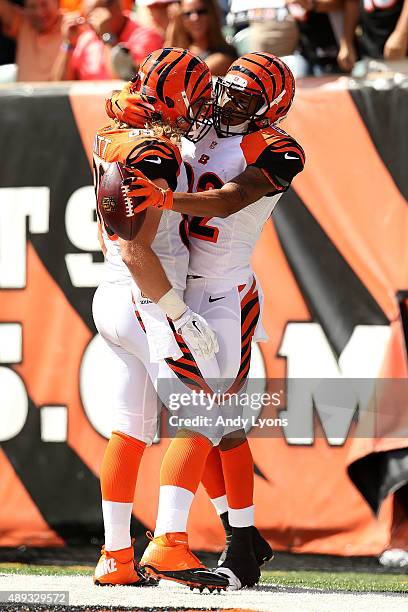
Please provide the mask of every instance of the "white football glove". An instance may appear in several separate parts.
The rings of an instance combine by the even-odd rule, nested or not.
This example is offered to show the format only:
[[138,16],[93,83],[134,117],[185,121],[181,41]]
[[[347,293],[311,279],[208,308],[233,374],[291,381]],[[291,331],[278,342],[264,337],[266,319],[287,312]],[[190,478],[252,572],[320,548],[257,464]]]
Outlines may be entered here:
[[189,308],[177,319],[172,321],[176,330],[194,351],[197,355],[207,360],[213,358],[220,348],[215,334],[203,317],[195,313]]

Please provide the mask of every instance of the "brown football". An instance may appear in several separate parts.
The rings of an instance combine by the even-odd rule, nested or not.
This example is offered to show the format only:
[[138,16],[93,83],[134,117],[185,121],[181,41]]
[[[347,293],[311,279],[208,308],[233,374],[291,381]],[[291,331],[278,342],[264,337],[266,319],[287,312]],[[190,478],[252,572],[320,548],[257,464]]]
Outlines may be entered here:
[[132,172],[119,162],[115,162],[110,164],[108,168],[101,178],[98,191],[98,209],[107,227],[124,240],[132,240],[138,233],[142,225],[146,215],[146,210],[139,213],[134,213],[134,207],[139,203],[140,198],[128,196],[130,182],[132,177]]

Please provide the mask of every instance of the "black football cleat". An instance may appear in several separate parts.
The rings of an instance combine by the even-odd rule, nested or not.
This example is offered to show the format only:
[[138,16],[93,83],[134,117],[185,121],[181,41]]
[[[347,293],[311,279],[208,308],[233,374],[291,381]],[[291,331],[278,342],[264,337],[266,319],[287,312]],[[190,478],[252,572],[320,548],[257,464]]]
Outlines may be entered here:
[[[266,540],[262,536],[256,527],[251,527],[252,531],[253,549],[259,567],[261,567],[267,562],[273,559],[274,554],[272,549]],[[229,523],[228,518],[228,511],[220,515],[220,518],[223,524],[226,536],[226,545],[216,565],[221,566],[225,560],[230,545],[232,540],[232,528]]]
[[252,527],[253,544],[254,552],[259,567],[262,567],[264,564],[273,559],[274,555],[273,551],[271,547],[268,542],[264,539],[256,527]]
[[220,566],[224,562],[232,537],[232,528],[229,523],[228,515],[228,511],[223,513],[219,517],[222,522],[224,528],[226,539],[226,543],[224,549],[221,554],[216,565]]
[[232,528],[232,537],[222,564],[214,571],[219,575],[224,576],[229,579],[229,589],[236,590],[246,587],[252,587],[258,583],[261,575],[258,562],[254,552],[252,527],[247,527],[243,528]]

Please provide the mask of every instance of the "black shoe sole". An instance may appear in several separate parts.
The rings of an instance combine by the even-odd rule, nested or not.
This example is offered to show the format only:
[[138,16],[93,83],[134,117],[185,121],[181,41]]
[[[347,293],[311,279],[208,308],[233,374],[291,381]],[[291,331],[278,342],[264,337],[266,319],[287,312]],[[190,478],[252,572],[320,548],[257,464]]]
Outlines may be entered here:
[[208,588],[210,592],[226,590],[229,584],[228,579],[213,573],[208,570],[197,569],[174,571],[160,571],[152,566],[144,565],[143,568],[146,573],[156,579],[165,579],[177,582],[187,586],[191,589],[198,588],[201,592],[206,588]]
[[[243,569],[238,566],[234,566],[233,562],[226,560],[223,565],[216,569],[220,576],[223,569],[229,569],[238,579],[241,584],[241,588],[250,588],[254,586],[259,583],[260,579],[260,573],[255,575],[250,576],[244,574],[249,570],[247,568]],[[223,575],[228,578],[227,574]]]
[[217,573],[221,573],[223,569],[229,569],[241,583],[241,588],[246,587],[253,587],[258,583],[261,577],[261,573],[255,554],[251,548],[242,550],[236,549],[232,551],[230,547],[225,560],[222,565],[217,568]]

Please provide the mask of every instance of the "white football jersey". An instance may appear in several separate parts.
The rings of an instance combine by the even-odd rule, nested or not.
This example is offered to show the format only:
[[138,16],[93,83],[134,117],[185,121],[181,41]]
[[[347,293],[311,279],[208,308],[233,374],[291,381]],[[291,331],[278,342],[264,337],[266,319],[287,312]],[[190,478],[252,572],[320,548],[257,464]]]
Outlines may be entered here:
[[[179,191],[187,191],[188,186],[186,170],[180,159],[176,157],[175,146],[168,141],[157,136],[151,130],[119,129],[109,126],[98,131],[94,145],[94,164],[95,184],[98,185],[101,175],[111,163],[118,161],[140,170],[151,179],[162,177],[167,179],[171,187]],[[185,221],[181,215],[173,211],[163,211],[156,235],[151,247],[158,257],[173,288],[185,291],[189,254],[186,244]],[[106,247],[104,280],[115,283],[128,283],[132,281],[131,275],[121,256],[118,237],[102,223],[102,236]],[[158,155],[161,159],[161,165],[157,164]],[[154,163],[149,163],[149,156],[153,159]],[[163,150],[163,141],[166,145],[166,151]]]
[[183,138],[182,157],[186,166],[189,183],[189,192],[195,192],[218,188],[244,171],[248,165],[254,165],[262,169],[271,182],[271,197],[265,197],[227,218],[207,217],[189,217],[189,235],[190,251],[189,274],[209,278],[222,279],[225,283],[226,288],[235,284],[245,283],[251,273],[251,255],[264,225],[283,192],[287,189],[293,176],[303,168],[304,156],[302,149],[294,140],[281,130],[270,127],[244,136],[240,135],[220,139],[213,128],[203,140],[194,145]]

